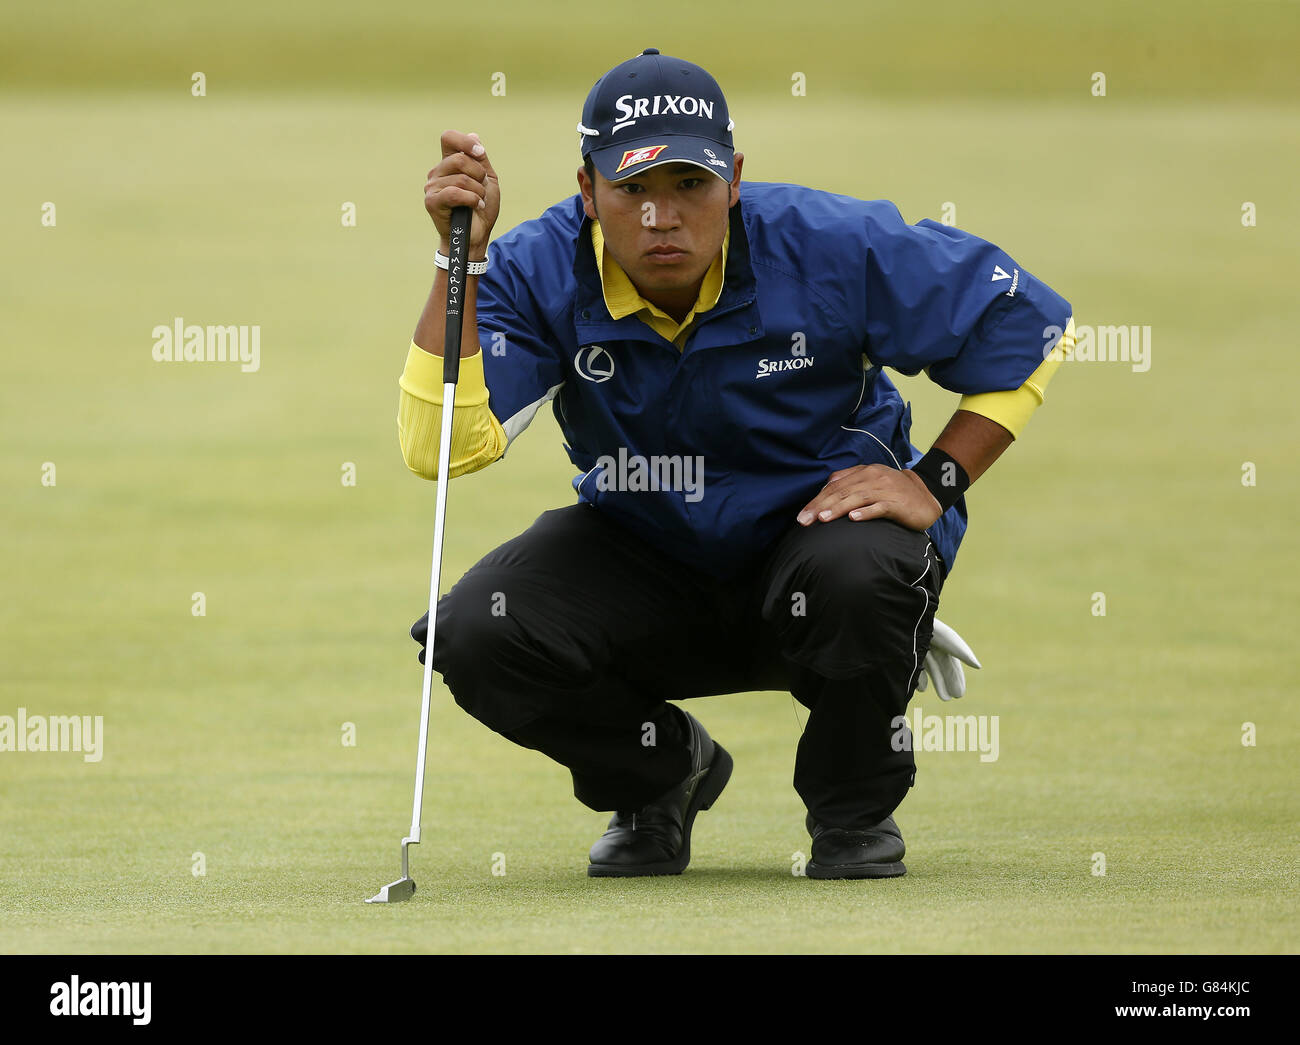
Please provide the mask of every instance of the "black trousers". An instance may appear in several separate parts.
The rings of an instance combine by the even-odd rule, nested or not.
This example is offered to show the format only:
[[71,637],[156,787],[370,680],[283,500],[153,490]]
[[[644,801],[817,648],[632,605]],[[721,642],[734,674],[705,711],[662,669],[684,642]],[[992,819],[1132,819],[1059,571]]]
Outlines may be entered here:
[[[686,777],[690,766],[682,720],[666,701],[757,690],[789,690],[810,712],[796,755],[794,785],[812,815],[826,825],[857,829],[874,825],[898,807],[915,778],[912,750],[897,750],[895,717],[905,715],[931,635],[945,568],[927,536],[886,520],[796,524],[771,547],[751,574],[727,582],[701,575],[644,542],[586,503],[544,512],[527,531],[485,556],[440,600],[433,663],[461,708],[520,746],[541,751],[571,770],[576,798],[596,811],[637,810],[665,793]],[[427,642],[427,612],[410,631],[422,648]]]

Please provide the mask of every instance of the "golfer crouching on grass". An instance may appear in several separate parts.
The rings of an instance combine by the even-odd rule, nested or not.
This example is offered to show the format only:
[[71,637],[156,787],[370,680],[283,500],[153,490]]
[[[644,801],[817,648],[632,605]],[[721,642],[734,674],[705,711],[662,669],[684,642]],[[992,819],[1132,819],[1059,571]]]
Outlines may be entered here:
[[[811,878],[878,878],[905,874],[903,838],[892,816],[916,778],[913,751],[897,725],[927,665],[942,696],[961,695],[960,667],[931,644],[937,602],[967,525],[963,493],[1014,441],[1059,360],[1044,357],[1070,323],[1070,304],[989,242],[927,220],[909,227],[895,207],[788,184],[743,183],[726,100],[706,70],[650,49],[607,72],[590,91],[582,113],[579,193],[488,243],[502,203],[499,177],[479,136],[447,130],[424,192],[445,267],[452,208],[474,207],[449,476],[475,471],[497,461],[549,401],[575,467],[576,504],[542,513],[529,529],[482,558],[439,602],[433,663],[460,706],[504,737],[568,767],[580,802],[615,815],[590,852],[590,876],[678,875],[689,865],[693,819],[716,803],[732,772],[732,758],[694,717],[669,702],[740,691],[789,690],[810,712],[796,755],[793,784],[807,807]],[[439,268],[400,377],[399,438],[408,468],[436,480],[447,273]],[[924,457],[909,443],[910,411],[882,368],[928,376],[962,398],[946,428]],[[426,644],[427,613],[411,630]]]

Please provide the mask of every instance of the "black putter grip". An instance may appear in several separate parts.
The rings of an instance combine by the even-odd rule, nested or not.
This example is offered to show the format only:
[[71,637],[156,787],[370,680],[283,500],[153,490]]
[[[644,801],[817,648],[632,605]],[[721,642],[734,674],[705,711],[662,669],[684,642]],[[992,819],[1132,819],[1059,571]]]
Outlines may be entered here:
[[472,211],[469,206],[452,208],[451,218],[446,311],[446,334],[444,342],[444,359],[443,382],[455,384],[458,380],[463,313],[466,288],[466,269],[472,217]]

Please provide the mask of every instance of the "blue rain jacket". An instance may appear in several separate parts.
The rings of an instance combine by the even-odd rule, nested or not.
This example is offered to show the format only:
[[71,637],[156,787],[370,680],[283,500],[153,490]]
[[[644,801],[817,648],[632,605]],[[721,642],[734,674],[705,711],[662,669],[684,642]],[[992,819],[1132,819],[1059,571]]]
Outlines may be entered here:
[[[682,352],[633,315],[614,321],[606,307],[581,199],[577,194],[492,241],[490,270],[478,280],[477,315],[491,409],[512,441],[549,400],[579,475],[572,481],[578,496],[671,556],[722,579],[753,565],[835,470],[863,463],[908,468],[922,455],[909,441],[910,412],[884,368],[913,375],[925,368],[932,381],[957,394],[1018,389],[1044,360],[1049,328],[1063,329],[1072,312],[1069,303],[992,243],[928,219],[908,226],[890,201],[866,201],[790,184],[742,182],[739,203],[732,208],[724,285],[716,307],[695,317]],[[639,456],[667,480],[669,463],[702,460],[702,479],[695,488],[640,489],[628,469],[606,467]],[[968,523],[964,498],[927,530],[949,572]]]

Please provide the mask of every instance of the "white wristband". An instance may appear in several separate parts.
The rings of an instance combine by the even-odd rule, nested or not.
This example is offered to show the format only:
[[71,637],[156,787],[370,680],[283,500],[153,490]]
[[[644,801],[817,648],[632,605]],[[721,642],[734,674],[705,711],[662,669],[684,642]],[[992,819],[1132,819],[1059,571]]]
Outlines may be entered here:
[[[466,275],[482,275],[489,269],[490,253],[482,262],[467,261],[466,266]],[[439,251],[435,251],[435,263],[437,268],[445,270],[449,269],[449,258]]]

